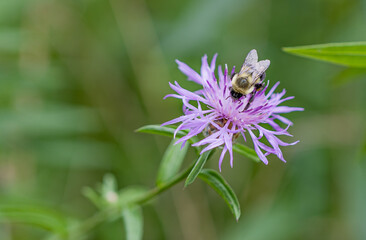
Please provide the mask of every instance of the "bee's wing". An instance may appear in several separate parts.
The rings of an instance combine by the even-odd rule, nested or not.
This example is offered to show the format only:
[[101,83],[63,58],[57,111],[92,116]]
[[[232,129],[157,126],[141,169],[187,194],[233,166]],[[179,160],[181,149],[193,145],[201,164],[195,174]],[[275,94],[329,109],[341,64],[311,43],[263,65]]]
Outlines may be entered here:
[[257,51],[254,49],[252,49],[248,54],[239,73],[239,75],[244,73],[245,72],[249,74],[251,74],[255,68],[256,64],[257,64],[258,58]]
[[258,55],[256,50],[254,49],[252,49],[248,54],[245,60],[244,65],[253,65],[257,63],[258,61]]
[[256,81],[268,68],[270,64],[270,60],[263,60],[256,63],[254,72],[253,73],[253,77],[255,83]]
[[262,73],[267,70],[270,65],[270,60],[266,59],[267,60],[263,60],[257,63],[257,68],[256,66],[257,71]]

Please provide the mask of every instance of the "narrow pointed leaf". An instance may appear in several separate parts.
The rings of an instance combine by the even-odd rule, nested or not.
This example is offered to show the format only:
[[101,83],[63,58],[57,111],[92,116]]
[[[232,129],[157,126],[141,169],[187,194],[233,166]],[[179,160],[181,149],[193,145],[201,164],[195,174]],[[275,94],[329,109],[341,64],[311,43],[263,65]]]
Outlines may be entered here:
[[208,152],[205,152],[200,156],[196,162],[196,163],[189,174],[185,182],[185,187],[194,182],[194,181],[200,173],[209,156],[211,151],[206,151]]
[[292,54],[313,59],[325,61],[337,64],[351,67],[366,68],[366,42],[348,42],[346,43],[332,43],[315,45],[311,45],[295,47],[289,47],[283,48],[284,51]]
[[238,153],[256,162],[260,162],[260,160],[258,156],[254,150],[244,145],[237,143],[233,145],[233,150]]
[[104,202],[104,201],[100,195],[93,189],[89,187],[84,187],[82,191],[83,195],[87,198],[97,207],[101,209],[105,205]]
[[187,152],[188,148],[188,144],[186,144],[182,149],[182,143],[176,144],[174,144],[176,140],[172,140],[171,144],[168,147],[165,152],[159,168],[158,174],[157,178],[156,183],[158,186],[168,181],[173,177],[174,177],[179,170],[182,164]]
[[[136,132],[146,133],[160,135],[164,136],[173,137],[175,132],[176,128],[157,125],[146,125],[136,130]],[[185,131],[181,130],[177,132],[176,137],[179,138],[183,137],[183,136],[187,135],[187,131]],[[196,137],[194,137],[188,140],[190,143],[194,143],[199,141],[200,140]]]
[[[136,132],[147,133],[172,137],[174,136],[175,129],[170,127],[155,125],[146,125],[136,130]],[[176,135],[178,137],[182,137],[186,135],[188,133],[184,131],[178,131]]]
[[135,205],[129,207],[122,210],[122,216],[124,223],[126,231],[126,239],[129,240],[141,240],[143,236],[143,217],[142,210],[140,206]]
[[[115,176],[109,173],[105,175],[104,174],[103,181],[101,191],[103,198],[110,202],[110,199],[113,203],[113,196],[114,194],[116,199],[117,197],[117,191],[118,187],[117,186],[117,182]],[[116,200],[117,202],[117,199]]]
[[[157,125],[146,125],[136,130],[136,132],[146,133],[160,135],[169,137],[173,138],[174,137],[174,133],[176,129],[177,128],[172,127],[168,127]],[[183,131],[178,131],[176,135],[176,138],[180,138],[186,135],[189,132],[181,130]],[[198,142],[199,140],[200,139],[196,136],[193,137],[187,140],[188,142],[192,144]],[[197,155],[200,155],[201,148],[198,146],[194,148]]]
[[234,216],[235,216],[236,220],[238,220],[241,214],[240,205],[236,195],[230,186],[219,173],[213,170],[209,169],[203,169],[199,175],[199,177],[203,180],[217,192],[225,201],[229,207]]

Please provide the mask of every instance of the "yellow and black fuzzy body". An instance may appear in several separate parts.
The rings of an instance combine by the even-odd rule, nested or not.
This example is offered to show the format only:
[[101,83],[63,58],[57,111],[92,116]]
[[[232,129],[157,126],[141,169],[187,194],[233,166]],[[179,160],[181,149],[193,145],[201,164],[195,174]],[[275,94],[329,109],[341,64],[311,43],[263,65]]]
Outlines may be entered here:
[[231,79],[232,86],[230,90],[231,97],[234,99],[238,99],[249,94],[254,93],[262,88],[262,83],[265,78],[265,72],[270,64],[270,60],[263,60],[258,62],[258,57],[257,53],[255,49],[254,49],[249,52],[246,58],[244,63],[239,73],[234,73]]

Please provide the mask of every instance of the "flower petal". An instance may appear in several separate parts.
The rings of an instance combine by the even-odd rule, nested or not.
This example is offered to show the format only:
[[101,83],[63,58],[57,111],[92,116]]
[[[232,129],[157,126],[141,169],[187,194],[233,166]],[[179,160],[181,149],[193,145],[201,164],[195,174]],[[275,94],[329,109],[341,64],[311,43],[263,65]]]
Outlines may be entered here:
[[219,161],[219,169],[221,173],[221,168],[224,157],[227,150],[226,146],[225,145],[220,156]]
[[191,80],[199,84],[202,84],[202,79],[200,75],[186,64],[177,60],[176,61],[176,62],[178,65],[179,70],[183,73],[188,77],[188,80]]
[[273,111],[273,113],[287,113],[295,111],[304,111],[304,108],[295,107],[279,106],[281,107],[276,107]]
[[[303,108],[282,106],[277,106],[284,102],[293,99],[294,97],[284,97],[286,93],[285,89],[278,93],[273,93],[279,85],[279,81],[266,93],[269,88],[269,80],[263,89],[255,93],[254,98],[248,109],[244,110],[247,105],[252,94],[249,94],[238,99],[233,98],[230,93],[231,79],[226,63],[224,72],[220,65],[218,68],[218,78],[216,78],[215,73],[217,54],[215,54],[208,65],[207,55],[203,55],[200,74],[195,71],[185,64],[177,60],[178,68],[191,80],[201,85],[201,89],[194,91],[190,91],[181,87],[177,82],[169,84],[176,94],[168,94],[165,98],[170,97],[181,99],[183,106],[183,111],[184,115],[163,124],[164,125],[180,123],[179,127],[175,130],[175,134],[180,130],[188,130],[188,134],[176,141],[186,143],[187,140],[204,132],[210,135],[195,143],[191,146],[205,146],[201,153],[223,145],[223,149],[219,161],[219,167],[221,172],[221,166],[226,152],[229,151],[230,157],[230,164],[233,168],[233,140],[240,134],[246,142],[245,132],[248,131],[253,143],[256,152],[263,163],[268,164],[267,155],[274,154],[283,161],[285,161],[280,147],[296,144],[298,141],[287,143],[278,138],[282,135],[291,136],[287,131],[289,127],[293,125],[291,121],[279,114],[297,111],[303,111]],[[247,57],[247,65],[253,68],[262,69],[267,68],[270,60],[266,60],[258,62],[256,51],[254,49]],[[278,122],[286,123],[287,128],[282,128]],[[261,124],[269,124],[269,130],[261,126]],[[256,134],[252,131],[257,130],[259,134]],[[205,130],[209,125],[210,131]],[[236,67],[232,67],[233,74]],[[256,70],[251,69],[254,75]],[[263,143],[263,138],[267,143],[267,144]]]

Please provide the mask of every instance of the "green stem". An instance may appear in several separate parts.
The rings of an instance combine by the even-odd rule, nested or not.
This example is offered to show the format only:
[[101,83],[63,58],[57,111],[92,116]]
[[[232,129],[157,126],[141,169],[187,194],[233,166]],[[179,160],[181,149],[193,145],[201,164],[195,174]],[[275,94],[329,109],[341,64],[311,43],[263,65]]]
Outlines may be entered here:
[[[80,239],[83,234],[89,231],[109,218],[120,215],[121,206],[116,205],[103,210],[97,213],[84,221],[73,229],[71,229],[70,239]],[[181,172],[169,181],[162,185],[154,188],[149,191],[144,195],[140,198],[130,203],[133,204],[142,205],[161,193],[167,190],[181,181],[187,177],[196,163],[194,161],[190,166]]]
[[187,177],[191,171],[195,164],[195,162],[193,162],[188,168],[183,171],[168,182],[152,189],[139,199],[135,201],[136,204],[141,205],[147,202],[151,199],[170,188],[178,183]]

